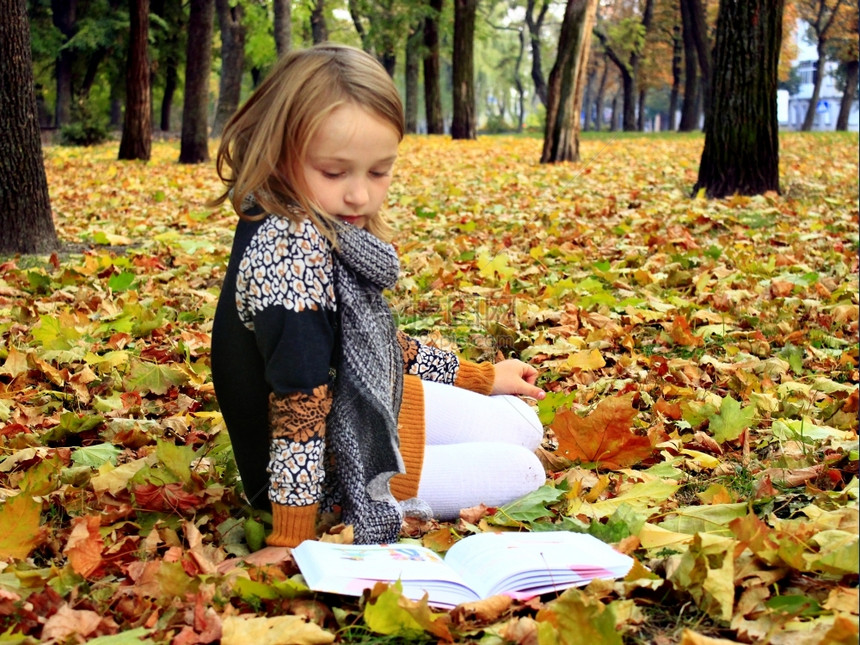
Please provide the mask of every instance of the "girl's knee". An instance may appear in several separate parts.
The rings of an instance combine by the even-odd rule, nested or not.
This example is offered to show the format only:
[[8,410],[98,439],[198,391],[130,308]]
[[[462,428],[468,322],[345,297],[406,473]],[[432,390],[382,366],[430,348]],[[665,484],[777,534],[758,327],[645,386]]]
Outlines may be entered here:
[[503,405],[508,408],[505,412],[505,418],[512,428],[517,439],[516,443],[532,451],[536,450],[540,445],[543,439],[543,427],[535,410],[527,403],[518,397],[509,395],[503,395],[491,398],[498,399],[499,405]]

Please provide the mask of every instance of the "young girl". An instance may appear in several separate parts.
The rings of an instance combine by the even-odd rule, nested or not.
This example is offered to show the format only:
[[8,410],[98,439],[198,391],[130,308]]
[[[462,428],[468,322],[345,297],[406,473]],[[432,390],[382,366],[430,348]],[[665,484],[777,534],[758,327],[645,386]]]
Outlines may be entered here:
[[216,167],[227,188],[215,203],[230,200],[240,217],[212,332],[212,366],[214,383],[247,498],[257,508],[272,508],[273,526],[268,545],[292,547],[315,537],[318,512],[340,507],[344,524],[352,524],[356,543],[396,542],[404,513],[452,519],[466,506],[505,504],[541,486],[546,476],[534,452],[542,438],[542,427],[532,409],[515,395],[542,398],[535,369],[515,359],[476,365],[397,332],[382,290],[394,286],[400,266],[379,211],[385,199],[404,126],[401,102],[391,79],[374,59],[358,49],[328,44],[287,54],[225,128]]

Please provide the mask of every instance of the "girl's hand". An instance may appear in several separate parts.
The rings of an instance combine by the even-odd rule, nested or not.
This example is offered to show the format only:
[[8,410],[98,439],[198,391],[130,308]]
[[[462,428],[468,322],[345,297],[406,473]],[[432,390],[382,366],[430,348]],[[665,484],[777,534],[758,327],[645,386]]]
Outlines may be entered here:
[[524,396],[540,400],[546,396],[545,392],[535,385],[538,373],[535,368],[519,360],[513,359],[508,359],[495,364],[495,376],[493,385],[492,394],[510,394]]

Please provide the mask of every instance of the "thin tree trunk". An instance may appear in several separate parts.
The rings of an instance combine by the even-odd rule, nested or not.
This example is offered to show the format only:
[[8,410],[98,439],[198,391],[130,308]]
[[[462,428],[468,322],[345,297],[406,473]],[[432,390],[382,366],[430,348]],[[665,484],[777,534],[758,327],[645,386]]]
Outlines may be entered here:
[[127,62],[126,83],[126,105],[124,122],[118,158],[128,160],[132,159],[149,160],[151,154],[152,120],[150,82],[151,77],[148,55],[149,11],[149,0],[131,0],[129,8],[130,26],[129,50]]
[[209,160],[208,139],[209,78],[211,60],[211,49],[213,30],[214,0],[190,0],[190,9],[186,61],[186,73],[179,163],[201,163]]
[[706,120],[705,143],[694,193],[704,190],[708,197],[719,198],[737,193],[747,195],[779,190],[777,94],[778,64],[782,35],[783,0],[722,0],[718,18],[712,91],[713,105]]
[[325,0],[316,0],[310,17],[312,36],[312,40],[314,44],[318,44],[328,40],[328,30],[325,15]]
[[603,62],[600,82],[597,91],[595,113],[595,131],[601,131],[603,126],[603,117],[605,98],[605,92],[609,69],[608,62],[604,53],[604,58]]
[[0,0],[0,73],[0,253],[49,253],[59,246],[52,216],[48,189],[42,154],[40,133],[32,67],[30,33],[25,0]]
[[[55,63],[56,95],[55,114],[55,126],[60,127],[70,122],[73,99],[72,74],[72,67],[76,54],[73,50],[64,47],[60,50]],[[63,37],[64,43],[69,41],[75,32],[77,0],[51,0],[53,23]]]
[[667,129],[673,132],[676,128],[676,123],[680,90],[682,72],[681,65],[682,52],[683,52],[682,40],[680,36],[680,28],[677,24],[673,30],[673,43],[672,74],[673,80],[670,92],[669,111],[667,125]]
[[597,4],[597,0],[568,0],[560,32],[557,58],[549,77],[546,126],[541,163],[549,163],[579,160],[579,142],[580,112],[582,104],[592,30]]
[[231,6],[230,0],[215,0],[219,26],[221,35],[221,58],[222,62],[220,78],[218,103],[210,136],[214,138],[220,137],[224,127],[229,119],[237,109],[240,102],[245,54],[245,27],[243,23],[244,11],[241,2]]
[[824,75],[824,68],[826,60],[825,53],[824,41],[819,39],[817,47],[817,69],[814,75],[812,92],[801,129],[803,131],[810,131],[814,124],[820,92]]
[[291,0],[273,0],[274,18],[274,35],[276,50],[278,57],[282,56],[292,48],[292,29]]
[[161,104],[160,119],[160,129],[165,132],[170,131],[170,123],[173,98],[178,87],[178,71],[175,64],[167,63],[165,86]]
[[682,26],[682,33],[684,56],[684,90],[679,131],[684,132],[689,132],[694,130],[698,127],[700,87],[698,69],[698,57],[693,33],[694,29],[689,6],[685,0],[681,0],[680,7]]
[[847,131],[849,117],[856,95],[858,80],[858,68],[860,64],[857,59],[843,63],[845,74],[845,86],[835,127],[836,131]]
[[444,118],[442,110],[440,83],[440,45],[439,22],[443,7],[444,0],[429,0],[428,7],[430,11],[424,21],[423,31],[424,35],[425,56],[423,61],[425,106],[428,134],[444,134]]
[[517,121],[516,132],[522,132],[524,120],[525,90],[520,75],[520,71],[525,49],[525,36],[521,28],[518,33],[519,45],[518,55],[515,63],[514,80],[517,91],[518,100],[517,103]]
[[582,128],[583,131],[590,131],[593,121],[592,116],[592,112],[594,85],[597,72],[595,68],[591,68],[588,75],[588,80],[586,84],[583,101],[584,109]]
[[528,0],[525,17],[529,33],[532,64],[531,71],[531,77],[535,88],[535,92],[542,104],[546,107],[547,103],[547,88],[542,69],[541,39],[540,32],[549,7],[549,0],[544,0],[537,17],[534,17],[535,0]]
[[704,107],[706,123],[712,104],[711,94],[712,82],[712,63],[711,44],[708,38],[707,28],[702,0],[681,0],[682,5],[686,3],[690,18],[691,34],[696,50],[701,74],[700,83],[701,100]]
[[417,128],[419,99],[418,101],[419,87],[420,65],[421,60],[420,49],[423,38],[423,33],[419,25],[411,29],[406,41],[405,62],[405,102],[404,106],[406,133],[417,133]]
[[475,22],[478,0],[455,0],[455,10],[453,50],[453,80],[452,97],[453,109],[451,133],[453,139],[476,139],[476,124],[474,82],[474,38]]

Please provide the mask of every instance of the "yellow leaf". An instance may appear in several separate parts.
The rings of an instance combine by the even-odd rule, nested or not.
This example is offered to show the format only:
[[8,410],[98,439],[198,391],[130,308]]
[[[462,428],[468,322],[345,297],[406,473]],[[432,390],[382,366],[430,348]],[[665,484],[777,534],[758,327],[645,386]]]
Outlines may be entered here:
[[570,372],[574,370],[591,370],[598,369],[605,366],[606,364],[599,350],[594,349],[586,351],[578,352],[569,356],[567,360],[562,363],[561,367],[562,371]]
[[41,535],[39,530],[40,522],[41,503],[34,500],[30,495],[18,494],[6,500],[0,510],[0,527],[4,527],[0,535],[0,558],[9,558],[22,559],[27,557],[33,548],[39,543]]
[[221,645],[325,645],[334,641],[335,636],[314,623],[306,622],[303,617],[292,615],[285,616],[263,617],[228,616],[223,619]]
[[655,549],[684,544],[692,541],[693,537],[692,535],[674,532],[649,523],[645,523],[637,536],[639,539],[642,547],[648,549]]

